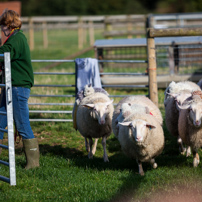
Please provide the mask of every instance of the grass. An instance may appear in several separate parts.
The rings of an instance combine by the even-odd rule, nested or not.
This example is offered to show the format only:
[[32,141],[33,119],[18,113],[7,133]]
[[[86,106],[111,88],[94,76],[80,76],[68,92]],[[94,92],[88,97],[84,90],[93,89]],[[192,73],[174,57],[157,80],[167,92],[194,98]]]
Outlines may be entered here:
[[[173,201],[177,201],[178,197],[186,196],[194,201],[199,198],[198,201],[202,201],[201,184],[202,178],[202,170],[200,164],[198,168],[193,168],[192,163],[193,158],[184,156],[179,154],[177,143],[175,138],[169,134],[164,122],[163,126],[165,137],[165,147],[162,153],[156,160],[158,168],[153,170],[149,164],[143,162],[143,168],[146,174],[143,177],[138,174],[138,167],[136,161],[128,158],[122,153],[120,145],[118,141],[112,133],[107,142],[107,149],[110,163],[103,163],[103,151],[100,139],[94,159],[89,160],[85,150],[84,139],[79,133],[73,129],[72,123],[44,122],[31,122],[32,129],[39,142],[40,150],[40,167],[30,170],[24,170],[25,158],[22,147],[22,142],[16,145],[16,163],[17,185],[12,187],[8,184],[0,181],[0,201],[13,201],[17,202],[26,201],[53,201],[86,202],[97,202],[138,201],[142,202],[151,201],[168,201],[170,197]],[[40,48],[32,52],[32,59],[58,59],[66,57],[70,52],[51,47],[47,52]],[[52,83],[57,84],[74,82],[73,78],[57,76],[45,79],[40,76],[35,76],[35,83]],[[32,88],[32,94],[39,93],[56,94],[74,94],[73,89]],[[119,89],[106,89],[111,94],[148,94],[147,90]],[[53,72],[60,71],[73,71],[75,66],[62,64],[48,70]],[[165,112],[163,107],[164,89],[159,89],[159,97],[160,109],[165,120]],[[43,100],[31,97],[30,102],[40,101],[47,102],[54,102],[54,98],[43,98]],[[8,168],[0,164],[0,175],[9,176]],[[48,64],[34,64],[34,71],[43,71],[43,67]],[[0,159],[8,161],[8,152],[4,149]],[[58,102],[69,102],[66,97],[58,100]],[[94,52],[90,52],[80,57],[92,56]],[[68,110],[68,107],[61,106],[60,109]],[[7,140],[6,134],[3,142],[6,144]],[[43,118],[49,115],[38,114]],[[50,115],[52,119],[56,115]],[[75,100],[72,97],[70,101]],[[29,107],[33,109],[38,107]],[[61,50],[61,53],[56,52]],[[46,106],[45,108],[51,108]]]

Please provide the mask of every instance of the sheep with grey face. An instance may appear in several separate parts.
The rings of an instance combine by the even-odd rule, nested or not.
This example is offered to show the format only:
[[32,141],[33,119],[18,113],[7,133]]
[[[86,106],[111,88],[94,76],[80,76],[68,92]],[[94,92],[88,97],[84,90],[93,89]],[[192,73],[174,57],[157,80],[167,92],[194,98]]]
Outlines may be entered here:
[[129,96],[122,99],[117,105],[114,111],[113,115],[112,124],[113,132],[116,137],[118,136],[118,122],[122,122],[125,118],[131,114],[136,113],[147,113],[154,116],[160,124],[161,126],[163,122],[163,119],[161,113],[159,109],[150,99],[146,97],[141,95],[136,95],[138,96]]
[[198,95],[193,95],[192,97],[192,101],[188,104],[184,106],[178,106],[181,108],[179,116],[178,127],[179,135],[184,143],[189,146],[191,147],[193,154],[194,159],[193,160],[193,167],[197,167],[199,163],[199,158],[198,151],[202,146],[202,100],[200,96]]
[[155,158],[162,153],[164,146],[164,135],[162,127],[155,117],[149,114],[135,113],[136,114],[132,114],[126,118],[123,122],[119,122],[119,124],[118,139],[121,145],[121,147],[124,153],[129,157],[136,160],[138,164],[139,170],[139,174],[144,176],[144,172],[142,166],[142,162],[150,162],[153,168],[157,168],[157,163],[155,162]]
[[201,78],[197,84],[200,88],[201,90],[202,88],[202,80]]
[[[192,94],[192,91],[200,91],[200,87],[196,84],[190,81],[186,81],[175,83],[173,80],[166,89],[164,93],[165,95],[164,99],[165,113],[165,122],[168,130],[172,135],[177,137],[177,141],[181,152],[184,153],[186,150],[183,145],[182,140],[179,135],[178,129],[177,125],[178,125],[179,114],[179,110],[178,106],[182,106],[186,100],[190,98]],[[189,148],[187,151],[187,156],[190,155]]]
[[[107,137],[111,134],[112,130],[112,126],[111,126],[113,111],[114,111],[113,102],[105,93],[101,92],[95,92],[92,87],[86,86],[84,90],[85,97],[81,100],[77,101],[77,110],[73,112],[73,119],[75,119],[76,123],[76,127],[81,134],[85,139],[86,149],[89,153],[88,156],[89,158],[93,158],[94,153],[95,154],[97,142],[98,138],[102,138],[102,143],[104,151],[104,155],[103,157],[105,162],[109,161],[108,158],[106,150],[106,141]],[[93,138],[97,139],[96,140],[92,149],[93,142]],[[88,142],[89,139],[89,144]]]

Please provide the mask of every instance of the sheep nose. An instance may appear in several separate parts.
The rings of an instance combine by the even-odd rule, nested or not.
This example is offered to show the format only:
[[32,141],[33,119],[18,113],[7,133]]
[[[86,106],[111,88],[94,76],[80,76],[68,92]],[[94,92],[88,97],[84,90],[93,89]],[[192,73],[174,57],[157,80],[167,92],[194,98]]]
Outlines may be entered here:
[[105,124],[105,122],[106,121],[102,120],[100,122],[101,125]]
[[199,121],[197,119],[195,122],[196,126],[199,126]]

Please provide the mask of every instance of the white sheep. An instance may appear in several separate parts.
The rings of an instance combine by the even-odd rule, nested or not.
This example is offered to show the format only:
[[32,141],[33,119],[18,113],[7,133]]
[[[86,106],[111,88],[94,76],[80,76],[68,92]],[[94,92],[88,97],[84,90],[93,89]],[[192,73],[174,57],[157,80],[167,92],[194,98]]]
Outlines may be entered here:
[[194,95],[193,93],[192,100],[189,104],[188,104],[184,106],[180,106],[181,110],[180,111],[179,117],[178,126],[179,135],[184,143],[192,148],[193,156],[194,157],[193,162],[193,167],[197,167],[200,161],[199,158],[198,151],[202,146],[202,100],[200,96],[198,95]]
[[125,154],[129,157],[136,160],[138,164],[139,170],[139,174],[144,176],[144,172],[142,166],[142,162],[150,162],[153,168],[157,168],[157,163],[155,163],[155,157],[156,157],[162,153],[164,146],[164,135],[162,127],[155,117],[149,114],[138,113],[134,113],[127,117],[124,121],[119,123],[119,128],[118,139],[120,143],[122,149]]
[[[93,158],[94,153],[95,154],[97,142],[98,138],[102,138],[102,143],[104,151],[104,155],[103,157],[105,162],[109,161],[108,158],[106,150],[106,138],[111,134],[112,130],[111,121],[112,123],[112,117],[114,109],[113,104],[112,105],[113,101],[112,99],[111,101],[107,94],[102,92],[103,91],[96,91],[90,86],[85,86],[84,92],[84,96],[81,100],[80,98],[76,100],[75,106],[73,112],[73,119],[76,124],[74,123],[75,127],[81,134],[85,139],[86,150],[89,152],[88,156],[89,158]],[[96,138],[95,141],[93,148],[92,147],[93,143],[93,139],[91,138]],[[87,138],[88,140],[89,138],[89,144],[88,142]]]
[[[165,122],[168,130],[172,135],[177,137],[177,141],[181,152],[184,153],[186,150],[183,145],[181,138],[180,138],[177,125],[178,125],[179,114],[179,110],[178,106],[181,105],[181,107],[188,98],[191,97],[193,91],[197,91],[200,90],[200,87],[196,84],[190,81],[186,81],[175,83],[173,80],[166,89],[164,93],[165,95],[164,99],[165,113]],[[188,147],[187,154],[187,156],[190,155],[190,151]]]
[[178,95],[180,91],[185,90],[187,90],[191,92],[194,91],[201,90],[199,86],[193,82],[189,81],[182,81],[177,83],[173,81],[168,85],[168,86],[165,91],[164,94],[164,105],[166,105],[166,104],[169,100],[169,98],[173,98],[173,95]]
[[112,124],[113,132],[116,137],[118,136],[118,128],[117,126],[118,122],[122,122],[126,117],[133,113],[147,113],[154,116],[159,122],[161,126],[163,122],[163,119],[161,113],[159,109],[150,99],[146,97],[141,95],[136,95],[138,96],[129,96],[122,99],[117,105],[114,111],[113,115]]

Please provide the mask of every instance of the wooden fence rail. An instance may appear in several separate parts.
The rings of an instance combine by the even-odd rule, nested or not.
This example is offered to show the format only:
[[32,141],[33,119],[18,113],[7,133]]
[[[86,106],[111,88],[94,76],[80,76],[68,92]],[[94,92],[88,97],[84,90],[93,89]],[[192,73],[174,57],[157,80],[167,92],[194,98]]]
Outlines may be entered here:
[[[74,29],[78,30],[78,45],[79,49],[83,49],[87,35],[89,38],[90,45],[91,47],[94,43],[95,38],[94,34],[96,29],[103,29],[103,37],[110,39],[114,37],[125,37],[129,38],[138,37],[146,37],[146,27],[154,28],[155,27],[163,28],[168,27],[171,21],[176,21],[175,26],[181,25],[187,26],[187,25],[191,26],[194,21],[194,26],[201,26],[202,13],[195,13],[191,14],[184,14],[162,15],[121,15],[99,16],[63,16],[31,17],[21,17],[23,24],[22,30],[29,30],[30,40],[30,49],[33,50],[34,48],[34,30],[43,30],[43,47],[48,49],[48,42],[47,29]],[[178,22],[180,19],[180,25]]]

